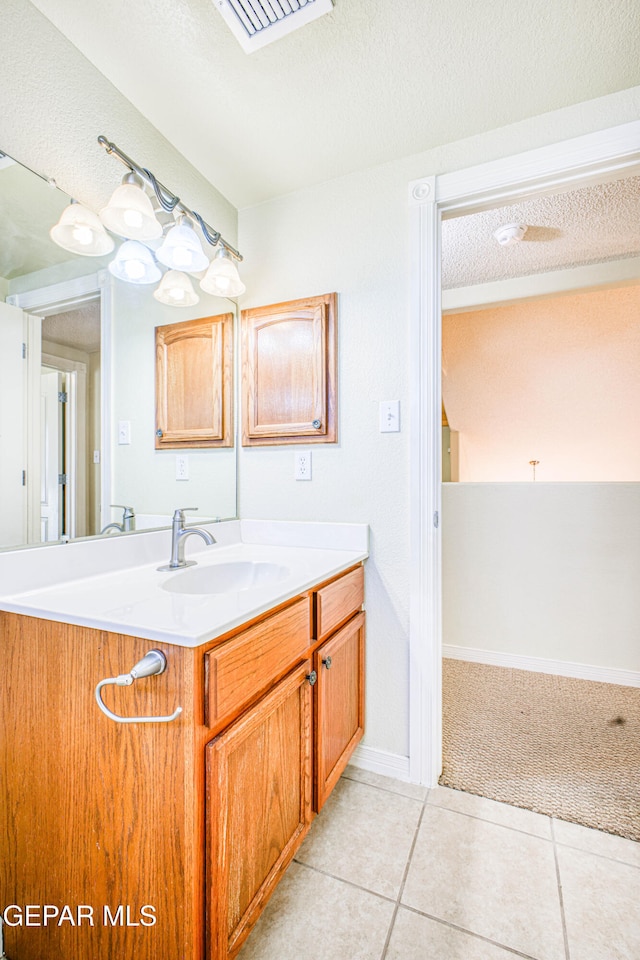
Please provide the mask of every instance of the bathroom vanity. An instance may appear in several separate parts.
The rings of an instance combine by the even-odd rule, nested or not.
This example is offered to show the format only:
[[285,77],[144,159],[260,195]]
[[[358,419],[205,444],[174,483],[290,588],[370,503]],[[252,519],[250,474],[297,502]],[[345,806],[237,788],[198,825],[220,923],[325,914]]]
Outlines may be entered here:
[[[209,526],[219,545],[197,551],[198,566],[167,575],[149,563],[37,588],[0,599],[0,640],[3,658],[0,706],[0,769],[4,781],[0,803],[0,897],[5,913],[5,949],[12,960],[60,956],[73,960],[179,960],[225,960],[236,955],[363,734],[364,601],[363,540],[344,549],[347,525],[336,525],[339,548],[299,546],[299,528],[325,525],[280,524],[275,543],[268,543],[263,527],[245,523],[244,538],[220,544],[222,524]],[[163,673],[96,687],[101,681],[122,679],[152,649],[165,655]]]

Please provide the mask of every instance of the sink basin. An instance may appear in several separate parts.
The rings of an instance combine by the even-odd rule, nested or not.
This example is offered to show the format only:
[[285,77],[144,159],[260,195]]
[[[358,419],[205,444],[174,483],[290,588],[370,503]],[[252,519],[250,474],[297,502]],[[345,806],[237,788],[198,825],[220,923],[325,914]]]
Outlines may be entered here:
[[191,567],[172,576],[162,584],[162,588],[170,592],[195,595],[231,593],[272,585],[284,579],[290,572],[288,568],[274,563],[262,561],[236,561],[230,562]]

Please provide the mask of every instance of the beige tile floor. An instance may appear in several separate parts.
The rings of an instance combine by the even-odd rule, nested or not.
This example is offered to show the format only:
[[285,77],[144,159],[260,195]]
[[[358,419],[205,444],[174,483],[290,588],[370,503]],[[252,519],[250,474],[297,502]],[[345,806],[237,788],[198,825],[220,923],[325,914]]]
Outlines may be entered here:
[[424,789],[349,767],[328,801],[241,952],[238,960],[506,960],[517,957],[533,960],[640,960],[640,844],[447,788]]

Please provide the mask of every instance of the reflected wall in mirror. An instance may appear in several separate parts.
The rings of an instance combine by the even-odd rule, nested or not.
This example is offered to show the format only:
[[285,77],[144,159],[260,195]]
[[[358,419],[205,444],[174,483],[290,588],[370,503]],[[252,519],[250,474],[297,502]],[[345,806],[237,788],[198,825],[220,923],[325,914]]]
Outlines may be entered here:
[[86,258],[67,253],[50,240],[49,231],[71,199],[41,177],[5,156],[0,159],[0,549],[166,525],[176,507],[188,504],[199,508],[198,519],[236,517],[236,449],[190,449],[178,468],[176,451],[155,450],[155,327],[230,311],[230,301],[202,293],[198,306],[177,308],[156,301],[150,285],[136,286],[113,278],[106,269],[111,256]]

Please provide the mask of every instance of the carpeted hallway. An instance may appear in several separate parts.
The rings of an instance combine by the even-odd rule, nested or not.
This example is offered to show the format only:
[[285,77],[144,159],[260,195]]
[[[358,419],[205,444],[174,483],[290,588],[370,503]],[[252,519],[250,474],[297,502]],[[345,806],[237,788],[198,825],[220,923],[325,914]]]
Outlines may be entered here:
[[440,784],[632,839],[640,841],[640,689],[450,659],[443,659],[443,771]]

